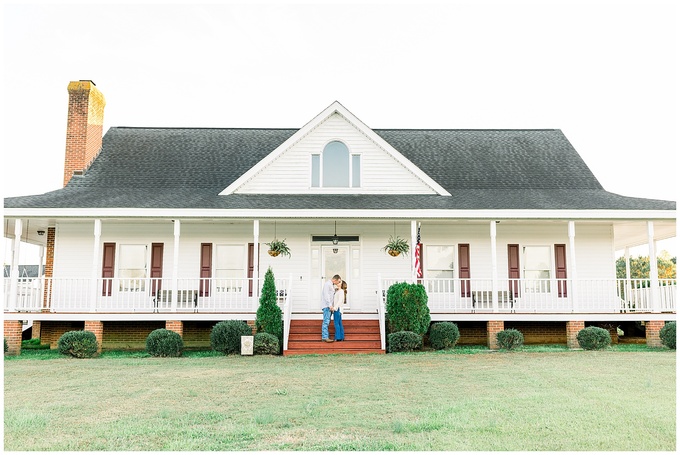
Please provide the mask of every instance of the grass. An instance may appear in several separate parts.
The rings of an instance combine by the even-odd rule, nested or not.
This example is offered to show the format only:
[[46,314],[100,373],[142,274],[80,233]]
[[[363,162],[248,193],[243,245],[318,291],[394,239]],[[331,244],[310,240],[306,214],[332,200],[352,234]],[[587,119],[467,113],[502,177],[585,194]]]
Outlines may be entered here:
[[675,405],[676,401],[675,352],[663,349],[629,351],[618,346],[606,351],[570,351],[565,348],[525,346],[518,352],[490,352],[480,347],[459,347],[449,351],[391,355],[271,357],[218,356],[194,351],[181,358],[151,358],[142,353],[106,352],[98,359],[69,359],[52,352],[28,351],[17,358],[5,357],[5,451],[165,450],[236,450],[489,451],[582,451],[670,451],[676,448]]

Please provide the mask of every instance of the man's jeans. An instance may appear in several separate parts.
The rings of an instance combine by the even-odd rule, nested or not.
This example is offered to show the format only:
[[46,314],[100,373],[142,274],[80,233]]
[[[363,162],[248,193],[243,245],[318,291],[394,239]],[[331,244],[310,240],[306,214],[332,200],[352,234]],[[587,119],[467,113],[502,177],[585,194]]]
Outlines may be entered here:
[[329,326],[331,315],[331,313],[330,308],[326,307],[323,310],[322,334],[322,339],[324,340],[329,338]]

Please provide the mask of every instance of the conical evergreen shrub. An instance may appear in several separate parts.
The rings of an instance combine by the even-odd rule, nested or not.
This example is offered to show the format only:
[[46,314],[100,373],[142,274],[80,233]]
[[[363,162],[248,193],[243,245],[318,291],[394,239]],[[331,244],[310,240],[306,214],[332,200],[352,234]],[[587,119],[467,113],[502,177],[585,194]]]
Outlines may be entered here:
[[256,315],[256,319],[255,324],[257,333],[265,332],[275,336],[279,339],[279,345],[282,346],[283,334],[283,328],[282,311],[277,302],[277,294],[274,275],[270,266],[265,274],[263,286],[261,291],[260,302]]

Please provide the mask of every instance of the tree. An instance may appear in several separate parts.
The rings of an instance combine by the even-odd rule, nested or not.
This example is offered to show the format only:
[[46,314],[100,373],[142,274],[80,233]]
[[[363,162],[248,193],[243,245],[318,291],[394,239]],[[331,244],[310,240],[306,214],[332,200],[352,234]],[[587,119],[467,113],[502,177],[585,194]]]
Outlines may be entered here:
[[256,333],[264,332],[276,336],[279,340],[281,347],[283,339],[283,328],[282,311],[277,302],[277,294],[273,270],[269,267],[265,275],[259,303],[260,304],[256,314]]
[[[670,254],[664,250],[657,257],[658,278],[663,279],[672,279],[676,278],[676,257],[670,257]],[[630,279],[640,279],[649,278],[650,269],[649,256],[630,257]],[[616,272],[617,278],[626,278],[625,257],[619,257],[616,262]]]

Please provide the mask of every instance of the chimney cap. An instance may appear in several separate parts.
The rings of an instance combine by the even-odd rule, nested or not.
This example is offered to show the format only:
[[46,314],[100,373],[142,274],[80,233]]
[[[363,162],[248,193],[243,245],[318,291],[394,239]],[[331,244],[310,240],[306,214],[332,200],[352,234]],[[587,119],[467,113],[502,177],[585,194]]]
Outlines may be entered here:
[[96,82],[95,84],[94,81],[85,79],[86,80],[82,80],[82,79],[78,81],[83,82],[89,82],[96,86]]

